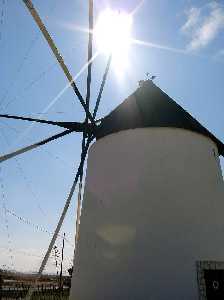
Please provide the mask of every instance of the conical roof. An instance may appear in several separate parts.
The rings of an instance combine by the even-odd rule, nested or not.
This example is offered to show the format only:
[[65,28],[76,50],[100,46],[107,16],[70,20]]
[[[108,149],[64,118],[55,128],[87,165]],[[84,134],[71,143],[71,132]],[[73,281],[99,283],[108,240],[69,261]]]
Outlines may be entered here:
[[167,127],[182,128],[202,134],[212,139],[216,143],[220,155],[224,156],[224,144],[219,140],[178,104],[159,88],[150,80],[147,80],[142,82],[141,86],[130,96],[107,116],[103,119],[97,131],[96,135],[97,139],[101,138],[109,134],[129,129],[149,127]]

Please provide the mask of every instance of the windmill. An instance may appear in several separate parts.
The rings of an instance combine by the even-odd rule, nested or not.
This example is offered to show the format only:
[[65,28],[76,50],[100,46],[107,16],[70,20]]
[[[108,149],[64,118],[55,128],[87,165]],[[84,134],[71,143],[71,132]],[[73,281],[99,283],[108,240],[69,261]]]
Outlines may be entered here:
[[224,185],[218,156],[224,156],[224,144],[211,133],[150,80],[145,80],[138,89],[104,118],[97,133],[96,142],[89,148],[87,170],[80,226],[80,235],[74,260],[74,270],[72,281],[70,299],[90,300],[107,299],[197,299],[210,300],[223,298],[224,260],[223,248],[224,244],[223,231]]
[[[80,229],[80,238],[76,237],[76,251],[71,293],[71,299],[154,299],[196,299],[198,288],[200,292],[200,299],[204,299],[207,282],[214,281],[214,274],[209,271],[224,270],[224,258],[222,249],[224,245],[223,234],[224,187],[219,164],[219,155],[224,155],[224,144],[219,140],[153,83],[154,76],[149,80],[141,81],[138,89],[119,106],[99,123],[95,119],[111,60],[109,56],[93,115],[89,112],[88,102],[89,98],[83,99],[60,55],[30,1],[24,1],[44,35],[68,79],[86,113],[86,118],[83,123],[73,122],[59,122],[7,115],[1,115],[1,117],[48,124],[65,128],[63,132],[30,146],[0,157],[0,161],[6,160],[73,132],[83,132],[83,137],[81,159],[74,183],[50,245],[38,273],[41,275],[65,216],[76,185],[79,183],[79,192],[76,228],[78,234],[81,200],[80,190],[82,185],[83,165],[91,140],[98,139],[89,152],[89,160]],[[90,92],[91,72],[91,63],[88,65],[87,96]],[[92,23],[92,2],[89,2],[90,29]],[[89,47],[89,62],[91,62],[91,46],[92,36],[90,30]],[[216,281],[214,288],[219,287]]]

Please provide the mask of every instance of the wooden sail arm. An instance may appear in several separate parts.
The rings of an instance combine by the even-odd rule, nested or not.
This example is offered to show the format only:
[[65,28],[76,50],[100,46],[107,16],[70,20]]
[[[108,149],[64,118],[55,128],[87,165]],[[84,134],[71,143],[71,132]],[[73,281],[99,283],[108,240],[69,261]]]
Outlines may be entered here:
[[32,16],[38,27],[42,33],[52,51],[63,71],[74,91],[84,109],[86,114],[88,118],[91,122],[94,127],[95,122],[90,112],[89,111],[88,106],[85,102],[75,82],[64,61],[64,60],[51,37],[44,24],[36,10],[31,0],[22,0],[26,6],[28,10]]
[[90,142],[91,144],[92,139],[90,136],[87,141],[86,145],[82,152],[81,156],[81,160],[73,183],[69,193],[66,200],[64,207],[58,222],[56,228],[49,245],[38,272],[37,275],[36,279],[33,285],[31,285],[26,296],[25,300],[30,300],[40,277],[41,276],[49,258],[56,240],[61,228],[63,223],[73,196],[80,174],[81,173],[83,172],[83,168],[85,160],[89,148]]
[[103,76],[100,88],[96,102],[94,109],[93,116],[94,120],[95,119],[99,106],[103,91],[106,81],[107,77],[110,67],[112,58],[112,54],[110,54],[108,59],[104,74],[103,75]]
[[41,146],[57,139],[66,135],[67,135],[74,131],[72,130],[66,130],[62,132],[54,135],[50,137],[40,141],[33,144],[19,149],[10,153],[0,156],[0,163],[2,163],[2,162],[15,157],[24,153],[32,150]]
[[92,71],[92,52],[93,34],[93,0],[89,0],[89,28],[88,45],[88,65],[87,82],[87,87],[86,100],[86,104],[88,107],[89,108],[90,95],[91,89]]
[[83,123],[79,122],[70,122],[52,121],[46,120],[33,118],[27,117],[19,116],[4,114],[0,114],[0,118],[14,119],[19,120],[34,122],[45,124],[47,124],[61,127],[69,129],[73,131],[80,132],[84,132],[87,134],[91,134],[93,133],[93,129],[92,125],[84,122]]

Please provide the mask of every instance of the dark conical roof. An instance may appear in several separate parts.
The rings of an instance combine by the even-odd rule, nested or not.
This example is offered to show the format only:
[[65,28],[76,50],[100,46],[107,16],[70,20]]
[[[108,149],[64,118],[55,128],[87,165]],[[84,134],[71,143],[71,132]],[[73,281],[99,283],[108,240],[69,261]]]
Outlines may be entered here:
[[216,144],[218,148],[219,154],[224,156],[224,144],[219,140],[187,112],[159,88],[150,80],[143,81],[143,82],[139,88],[113,111],[103,119],[97,131],[96,135],[97,139],[105,136],[109,134],[129,129],[149,127],[171,127],[188,129],[189,130],[200,133],[212,139]]

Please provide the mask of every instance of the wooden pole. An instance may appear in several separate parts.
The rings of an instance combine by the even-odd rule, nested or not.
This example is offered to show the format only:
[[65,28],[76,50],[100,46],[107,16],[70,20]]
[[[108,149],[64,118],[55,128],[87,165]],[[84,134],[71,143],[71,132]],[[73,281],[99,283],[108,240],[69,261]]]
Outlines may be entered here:
[[61,259],[60,274],[60,289],[63,289],[62,274],[63,266],[64,252],[64,243],[65,245],[64,241],[65,237],[65,232],[63,235],[62,248],[61,255]]

